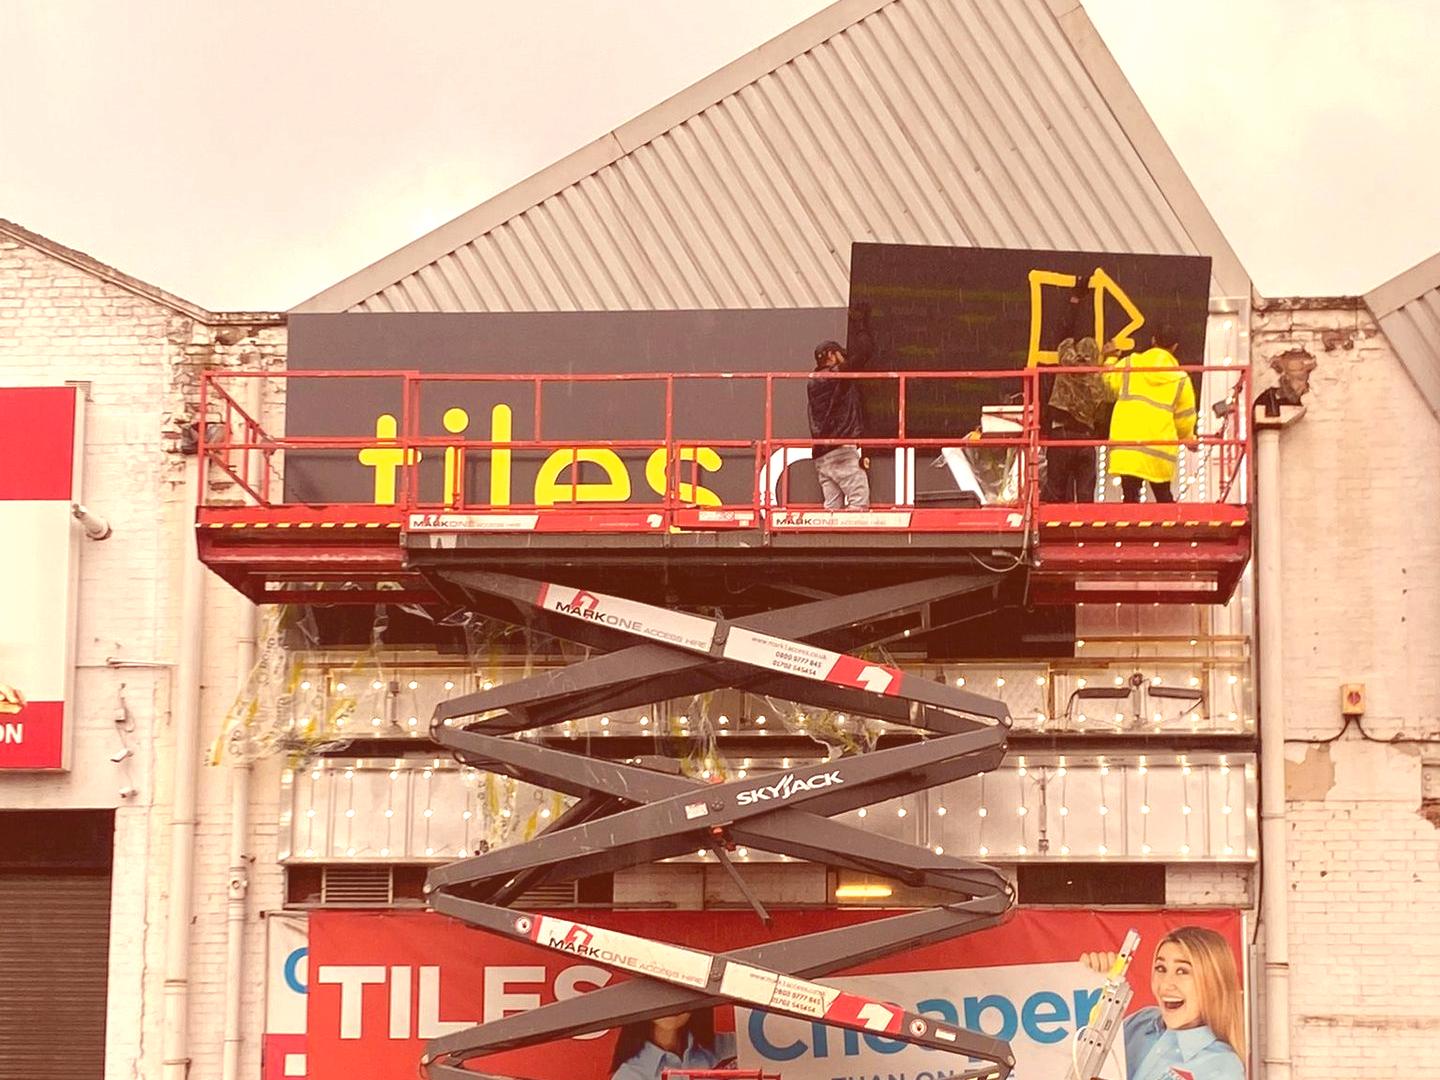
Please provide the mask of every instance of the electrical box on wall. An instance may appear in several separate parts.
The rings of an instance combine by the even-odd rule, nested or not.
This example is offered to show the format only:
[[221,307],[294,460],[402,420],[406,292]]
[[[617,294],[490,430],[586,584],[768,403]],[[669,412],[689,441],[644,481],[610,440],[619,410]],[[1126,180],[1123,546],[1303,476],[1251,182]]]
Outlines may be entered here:
[[1354,683],[1356,684],[1343,684],[1341,688],[1341,712],[1343,717],[1360,717],[1364,715],[1366,710],[1365,684]]

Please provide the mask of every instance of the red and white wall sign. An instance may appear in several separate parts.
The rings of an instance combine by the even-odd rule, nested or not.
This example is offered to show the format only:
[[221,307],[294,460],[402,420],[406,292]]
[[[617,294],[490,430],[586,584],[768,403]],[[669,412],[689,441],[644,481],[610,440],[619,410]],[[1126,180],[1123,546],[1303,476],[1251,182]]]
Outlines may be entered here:
[[[271,920],[264,1080],[412,1080],[427,1040],[628,978],[591,958],[486,933],[430,913],[319,911],[300,924],[292,917]],[[1130,973],[1133,1013],[1156,1004],[1151,975],[1152,959],[1172,931],[1199,932],[1230,952],[1238,978],[1221,993],[1237,1017],[1245,1015],[1245,935],[1241,912],[1230,910],[1131,910],[1023,909],[1002,926],[885,958],[824,979],[840,998],[860,994],[1010,1041],[1018,1061],[1013,1080],[1054,1080],[1067,1074],[1076,1030],[1088,1021],[1104,978],[1079,963],[1080,953],[1114,951],[1132,927],[1142,940]],[[963,1070],[965,1059],[900,1043],[880,1033],[843,1031],[816,1020],[778,1015],[754,1008],[724,1006],[713,1011],[716,1046],[737,1057],[740,1067],[783,1075],[786,1080],[941,1080]],[[768,932],[748,911],[586,912],[585,919],[623,934],[652,935],[663,925],[665,939],[684,950],[722,951],[874,919],[882,911],[778,911]],[[612,1080],[617,1034],[613,1029],[485,1058],[481,1072],[561,1080]],[[1238,1075],[1242,1055],[1215,1048],[1211,1063],[1188,1070],[1195,1080],[1220,1080]],[[1106,1080],[1127,1076],[1124,1044],[1118,1040]],[[563,938],[573,923],[548,916],[541,919]]]
[[71,516],[71,502],[79,500],[83,399],[78,387],[0,387],[0,613],[0,681],[22,692],[27,702],[19,712],[0,712],[0,770],[62,770],[69,767],[69,730],[79,539],[81,531]]

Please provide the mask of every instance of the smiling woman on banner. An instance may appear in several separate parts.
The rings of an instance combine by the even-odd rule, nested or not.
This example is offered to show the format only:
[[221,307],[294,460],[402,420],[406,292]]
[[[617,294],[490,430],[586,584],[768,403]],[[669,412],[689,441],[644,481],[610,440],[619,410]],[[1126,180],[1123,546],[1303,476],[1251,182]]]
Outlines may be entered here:
[[[1244,1080],[1246,1048],[1242,994],[1238,971],[1228,942],[1217,931],[1190,925],[1173,930],[1159,942],[1152,965],[1151,986],[1157,1005],[1141,1009],[1124,1020],[1127,1080]],[[1085,953],[1080,961],[1097,972],[1106,972],[1115,956],[1111,953]]]
[[734,1063],[734,1034],[717,1036],[714,1030],[713,1010],[707,1009],[696,1013],[682,1013],[629,1024],[622,1028],[612,1056],[612,1080],[660,1080],[664,1070],[688,1068],[706,1070]]

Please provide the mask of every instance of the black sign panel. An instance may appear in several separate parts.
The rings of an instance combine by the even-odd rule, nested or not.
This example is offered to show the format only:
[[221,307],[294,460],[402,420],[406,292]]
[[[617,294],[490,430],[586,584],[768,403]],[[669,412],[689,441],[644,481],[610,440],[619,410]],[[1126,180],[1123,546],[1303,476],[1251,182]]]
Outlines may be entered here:
[[[670,436],[696,447],[670,476],[728,504],[749,504],[754,494],[759,442],[766,436],[764,380],[675,380],[668,403],[664,381],[634,377],[646,373],[811,372],[817,342],[846,339],[854,368],[876,372],[1014,371],[1052,362],[1061,337],[1095,335],[1144,348],[1157,327],[1171,326],[1185,364],[1201,359],[1208,303],[1209,259],[1198,257],[856,244],[852,252],[851,308],[644,312],[296,315],[289,322],[290,379],[286,389],[287,435],[357,439],[350,449],[289,449],[285,461],[285,498],[304,503],[391,502],[403,473],[404,451],[384,444],[412,418],[426,445],[417,469],[420,500],[439,504],[459,480],[467,505],[660,501],[668,463],[654,456]],[[976,428],[983,405],[1001,403],[1020,389],[1020,380],[953,378],[910,384],[905,397],[908,438],[959,438]],[[775,381],[771,438],[808,442],[804,377]],[[889,381],[864,384],[867,435],[893,439],[898,433],[898,389]],[[461,466],[449,442],[553,440],[557,447],[466,451]],[[891,455],[872,452],[871,491],[879,503],[892,499]],[[787,471],[791,500],[819,500],[811,469]],[[586,376],[574,382],[536,383],[540,374]],[[419,381],[371,375],[383,371],[420,372]],[[486,383],[453,379],[474,373],[506,377]],[[1068,302],[1078,286],[1083,303]]]
[[[852,362],[878,371],[1005,371],[1056,363],[1056,348],[1064,337],[1112,339],[1125,350],[1148,348],[1153,334],[1162,328],[1179,343],[1177,358],[1184,364],[1202,363],[1209,295],[1209,257],[946,247],[858,243],[852,248],[848,345]],[[982,405],[1000,402],[1020,390],[1019,381],[943,380],[911,386],[906,403],[906,433],[915,437],[960,436],[976,427]],[[877,386],[867,390],[866,412],[872,438],[893,435],[897,423],[895,391]],[[1078,289],[1081,303],[1069,303]]]
[[[466,499],[473,504],[529,504],[562,487],[568,503],[572,478],[582,485],[582,501],[660,502],[665,470],[650,459],[666,437],[665,383],[626,377],[638,373],[811,372],[815,344],[845,337],[845,309],[643,312],[296,315],[289,322],[289,368],[296,372],[356,373],[353,377],[292,377],[287,387],[287,434],[368,439],[395,433],[407,406],[424,437],[497,441],[535,439],[538,395],[541,439],[564,441],[578,447],[629,440],[642,444],[613,450],[624,463],[624,479],[581,457],[578,468],[545,466],[554,450],[514,450],[504,460],[503,477],[493,456],[480,449],[466,454],[463,480]],[[725,465],[709,470],[684,461],[679,480],[699,483],[728,503],[748,504],[754,487],[755,450],[724,446],[725,441],[758,441],[765,436],[764,380],[675,380],[671,412],[674,438],[712,446]],[[289,452],[286,473],[287,502],[387,502],[401,451],[381,448]],[[773,438],[808,439],[804,378],[776,382]],[[420,497],[437,503],[443,499],[447,456],[438,444],[419,461]],[[428,377],[412,385],[416,400],[404,402],[401,378],[363,377],[366,372],[413,371]],[[808,470],[797,470],[795,497],[817,498]],[[591,381],[537,383],[530,376],[545,374],[598,376]],[[445,375],[490,374],[510,377],[500,382],[446,381]]]

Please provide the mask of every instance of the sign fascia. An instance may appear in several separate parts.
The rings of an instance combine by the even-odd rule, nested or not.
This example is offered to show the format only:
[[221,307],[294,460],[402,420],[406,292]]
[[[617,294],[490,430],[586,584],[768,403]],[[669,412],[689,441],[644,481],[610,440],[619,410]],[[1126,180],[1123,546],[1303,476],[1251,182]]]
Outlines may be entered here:
[[0,679],[18,689],[28,701],[19,713],[0,715],[0,771],[67,771],[71,768],[75,630],[78,611],[80,530],[72,518],[71,505],[82,500],[84,429],[84,385],[70,384],[58,386],[0,386],[0,557],[7,569],[6,618],[0,625]]

